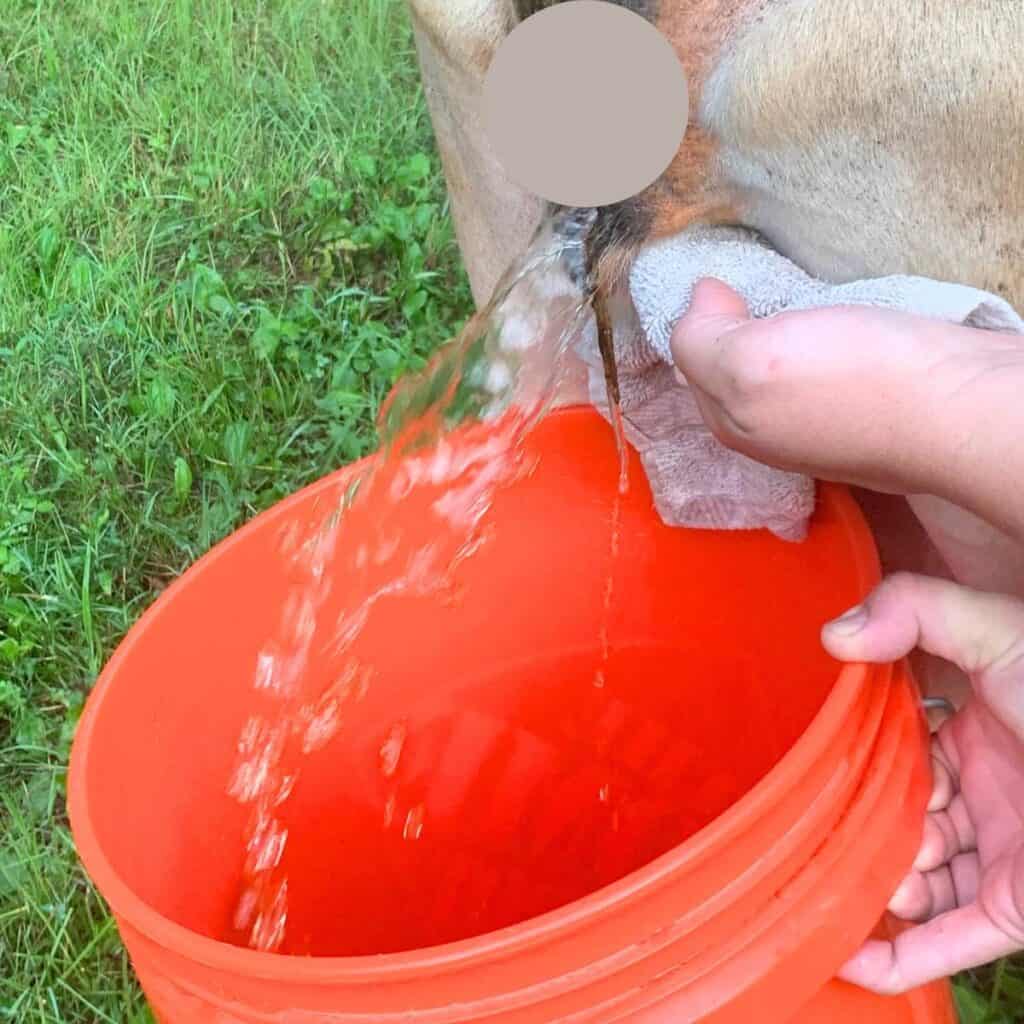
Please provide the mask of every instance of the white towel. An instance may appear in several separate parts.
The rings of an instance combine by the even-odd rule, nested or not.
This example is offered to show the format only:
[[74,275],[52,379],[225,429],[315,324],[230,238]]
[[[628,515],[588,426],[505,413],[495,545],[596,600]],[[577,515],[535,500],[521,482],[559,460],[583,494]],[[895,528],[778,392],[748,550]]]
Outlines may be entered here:
[[[1024,334],[1024,320],[1001,298],[973,288],[910,276],[894,276],[837,284],[815,279],[766,244],[756,233],[744,229],[696,227],[644,250],[635,261],[628,285],[634,311],[620,294],[614,311],[622,406],[628,439],[639,451],[662,519],[670,525],[722,529],[768,529],[785,540],[803,540],[814,508],[815,483],[809,478],[764,466],[722,446],[703,423],[690,390],[678,384],[673,372],[670,341],[675,325],[688,309],[694,285],[703,277],[714,277],[728,284],[745,299],[754,318],[770,317],[780,312],[852,304],[886,308],[979,328]],[[593,328],[582,335],[577,348],[587,366],[591,400],[607,414],[605,383]]]

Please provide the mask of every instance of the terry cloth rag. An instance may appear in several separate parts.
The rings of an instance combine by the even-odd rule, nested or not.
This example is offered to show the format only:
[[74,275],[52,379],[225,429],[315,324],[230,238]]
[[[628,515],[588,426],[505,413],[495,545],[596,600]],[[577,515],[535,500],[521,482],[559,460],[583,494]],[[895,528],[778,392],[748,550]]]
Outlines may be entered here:
[[[622,407],[627,438],[639,453],[661,517],[668,525],[720,529],[767,529],[785,540],[803,540],[814,508],[815,487],[813,479],[764,466],[721,445],[704,424],[691,393],[675,376],[670,349],[672,331],[689,306],[694,285],[703,277],[717,278],[734,288],[745,300],[754,318],[770,317],[781,312],[852,304],[886,308],[983,329],[1024,333],[1024,321],[1002,298],[973,288],[912,276],[893,276],[836,284],[815,279],[746,229],[695,227],[644,250],[635,261],[629,280],[629,304],[624,292],[611,298]],[[577,344],[587,368],[590,400],[608,416],[605,382],[593,322]]]

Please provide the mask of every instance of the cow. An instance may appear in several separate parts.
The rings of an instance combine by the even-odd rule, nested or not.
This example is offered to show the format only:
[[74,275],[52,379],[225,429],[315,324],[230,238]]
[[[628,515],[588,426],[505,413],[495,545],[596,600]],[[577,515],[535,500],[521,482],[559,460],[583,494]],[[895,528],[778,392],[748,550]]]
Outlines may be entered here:
[[[902,273],[958,282],[994,292],[1024,311],[1024,64],[1016,55],[1024,33],[1024,5],[1018,0],[616,0],[657,27],[675,46],[690,87],[690,122],[674,161],[654,184],[631,199],[598,210],[590,241],[596,275],[609,290],[620,286],[633,258],[647,245],[703,222],[751,227],[810,274],[837,282]],[[523,251],[545,211],[543,202],[511,181],[488,145],[481,103],[487,70],[498,47],[518,23],[559,0],[409,0],[424,89],[446,178],[459,243],[476,303],[485,304],[513,254]],[[885,571],[908,570],[955,578],[968,586],[1024,595],[1024,546],[965,511],[929,495],[897,497],[858,491],[857,496],[875,534]],[[921,661],[928,689],[962,700],[965,681],[946,666]]]

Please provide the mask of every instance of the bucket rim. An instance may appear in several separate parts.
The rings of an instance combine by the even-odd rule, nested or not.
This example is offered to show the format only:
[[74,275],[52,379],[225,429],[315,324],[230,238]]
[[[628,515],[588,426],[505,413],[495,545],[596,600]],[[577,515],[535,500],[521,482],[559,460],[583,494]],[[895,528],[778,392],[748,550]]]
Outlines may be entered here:
[[[114,678],[147,631],[155,625],[165,606],[196,579],[202,569],[223,557],[255,531],[316,495],[347,487],[366,459],[333,472],[266,509],[205,553],[154,600],[128,632],[102,670],[88,698],[73,740],[68,772],[67,803],[72,836],[81,864],[120,925],[127,925],[147,941],[203,967],[240,977],[286,983],[367,985],[412,980],[463,969],[543,944],[580,928],[641,893],[659,886],[758,815],[758,808],[773,801],[782,777],[800,777],[813,765],[849,721],[869,679],[881,671],[888,675],[892,667],[853,662],[841,665],[834,684],[806,730],[770,771],[723,814],[673,849],[608,886],[548,912],[498,930],[448,944],[402,952],[345,957],[303,957],[261,952],[198,934],[166,917],[134,893],[108,859],[91,820],[87,779],[94,726]],[[859,590],[865,594],[882,578],[878,555],[871,531],[847,486],[818,481],[818,502],[839,519],[849,540]],[[588,406],[564,407],[548,414],[547,419],[599,415]]]

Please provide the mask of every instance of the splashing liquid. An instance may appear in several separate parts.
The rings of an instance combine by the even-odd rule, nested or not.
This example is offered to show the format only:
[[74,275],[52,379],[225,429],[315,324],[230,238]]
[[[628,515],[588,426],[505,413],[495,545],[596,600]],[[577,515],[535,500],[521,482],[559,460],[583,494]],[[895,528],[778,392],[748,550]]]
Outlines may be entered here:
[[[594,211],[573,211],[542,224],[525,256],[511,267],[490,301],[420,374],[401,382],[378,420],[382,447],[318,529],[304,539],[294,524],[281,538],[281,551],[295,576],[292,597],[284,606],[276,636],[258,655],[254,683],[265,711],[253,715],[243,729],[229,792],[250,810],[241,883],[230,939],[262,951],[282,951],[288,927],[288,882],[284,864],[289,834],[280,813],[301,775],[303,758],[325,746],[344,724],[347,710],[373,686],[373,668],[355,660],[350,648],[379,604],[402,594],[457,600],[453,571],[488,541],[484,520],[499,490],[530,472],[522,444],[555,395],[570,344],[580,335],[594,310],[620,459],[619,491],[613,511],[611,559],[601,639],[601,679],[610,653],[607,624],[613,597],[612,571],[619,546],[621,499],[628,483],[626,450],[619,407],[610,321],[603,297],[586,284],[584,244]],[[397,534],[391,513],[420,486],[442,492],[414,544]],[[382,811],[382,823],[415,843],[429,826],[422,806],[402,808],[394,786]],[[376,537],[350,551],[344,522],[357,503],[372,503]],[[381,747],[381,771],[394,776],[405,738],[399,722]],[[307,677],[313,646],[330,651],[331,679]],[[332,575],[341,571],[354,597],[339,609],[330,601]],[[463,430],[456,445],[448,436],[453,429],[475,423],[487,424],[485,431]],[[395,553],[400,549],[415,553],[398,565]]]

